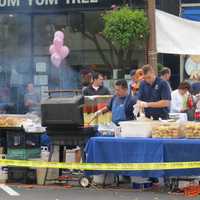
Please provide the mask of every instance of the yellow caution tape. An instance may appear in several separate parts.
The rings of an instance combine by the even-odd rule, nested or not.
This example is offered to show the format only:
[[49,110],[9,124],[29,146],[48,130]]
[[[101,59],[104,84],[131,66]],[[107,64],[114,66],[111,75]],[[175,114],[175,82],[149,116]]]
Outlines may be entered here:
[[156,163],[72,163],[54,162],[38,161],[16,160],[0,159],[0,166],[14,166],[21,167],[42,168],[51,168],[75,170],[86,170],[95,171],[99,170],[106,171],[124,171],[145,170],[162,170],[181,169],[191,169],[200,168],[200,163],[199,161],[195,162],[176,162]]

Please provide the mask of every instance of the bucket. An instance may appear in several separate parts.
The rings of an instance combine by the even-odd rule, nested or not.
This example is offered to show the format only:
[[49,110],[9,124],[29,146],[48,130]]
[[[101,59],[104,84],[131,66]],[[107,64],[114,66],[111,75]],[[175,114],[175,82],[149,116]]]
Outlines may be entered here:
[[[1,166],[0,169],[0,183],[6,183],[8,179],[8,170],[7,166]],[[5,159],[6,157],[6,155],[4,154],[0,154],[0,159]]]
[[93,178],[93,182],[97,184],[102,185],[104,182],[105,179],[105,184],[113,184],[114,182],[114,175],[113,174],[109,174],[105,175],[106,174],[102,174],[100,175],[94,175]]

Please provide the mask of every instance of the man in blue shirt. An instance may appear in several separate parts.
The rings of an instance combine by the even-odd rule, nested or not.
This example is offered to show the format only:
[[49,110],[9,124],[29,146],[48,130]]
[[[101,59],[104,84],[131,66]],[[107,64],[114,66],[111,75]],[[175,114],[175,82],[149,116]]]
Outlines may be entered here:
[[140,107],[140,108],[144,109],[145,115],[145,116],[149,118],[153,118],[154,120],[158,120],[159,118],[164,119],[168,119],[169,115],[169,109],[171,98],[171,94],[169,86],[167,82],[156,76],[155,72],[152,66],[150,65],[146,65],[142,67],[144,74],[144,81],[141,83],[138,95],[139,102],[138,103]]
[[95,113],[95,117],[106,112],[111,111],[112,113],[112,121],[116,124],[117,124],[121,121],[132,120],[136,119],[133,113],[133,106],[136,102],[136,98],[128,94],[128,85],[126,81],[127,80],[118,80],[115,84],[115,94],[110,101],[108,105],[104,108],[100,110]]

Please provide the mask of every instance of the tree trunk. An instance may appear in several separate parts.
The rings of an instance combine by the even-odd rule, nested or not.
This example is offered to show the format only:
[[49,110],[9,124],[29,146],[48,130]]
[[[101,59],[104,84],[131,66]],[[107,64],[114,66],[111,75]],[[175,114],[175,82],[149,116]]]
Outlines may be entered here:
[[93,35],[87,32],[83,32],[83,35],[87,38],[91,40],[95,45],[98,52],[105,65],[110,66],[109,60],[108,60],[103,52],[96,36],[97,35]]

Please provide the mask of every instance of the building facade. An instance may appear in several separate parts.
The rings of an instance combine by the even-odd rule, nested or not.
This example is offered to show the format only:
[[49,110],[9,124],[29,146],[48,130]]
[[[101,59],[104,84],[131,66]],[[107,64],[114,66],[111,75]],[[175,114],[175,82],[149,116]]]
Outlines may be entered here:
[[[92,69],[103,72],[108,78],[112,78],[111,56],[111,50],[106,40],[96,33],[103,31],[102,15],[105,11],[111,9],[112,5],[120,5],[125,2],[130,6],[136,8],[145,8],[146,0],[129,0],[125,1],[121,0],[0,0],[0,108],[6,102],[14,105],[10,112],[15,113],[24,113],[24,97],[27,83],[33,83],[38,94],[40,94],[40,98],[43,99],[47,97],[46,91],[49,89],[75,89],[81,87],[81,78],[84,70]],[[58,30],[64,31],[65,36],[65,44],[70,48],[70,54],[62,63],[60,68],[56,68],[50,63],[49,47],[52,43],[54,34]],[[144,48],[135,50],[131,58],[131,65],[126,68],[127,73],[133,68],[139,67],[145,63],[145,59]],[[164,0],[157,1],[157,7],[163,9],[170,4],[164,4]]]

